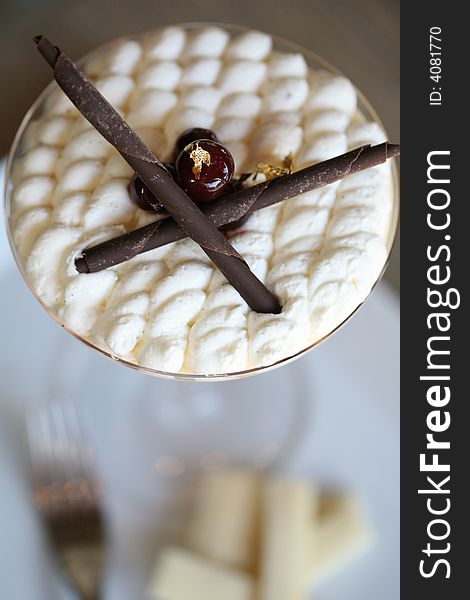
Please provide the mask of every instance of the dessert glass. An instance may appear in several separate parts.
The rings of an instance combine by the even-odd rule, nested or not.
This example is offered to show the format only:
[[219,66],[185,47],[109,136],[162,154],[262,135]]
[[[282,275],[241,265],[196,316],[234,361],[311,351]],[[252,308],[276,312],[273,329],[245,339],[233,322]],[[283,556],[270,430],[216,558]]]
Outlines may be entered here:
[[[172,373],[143,366],[113,355],[106,350],[85,339],[65,325],[39,297],[27,277],[13,240],[10,218],[11,209],[12,173],[14,163],[24,153],[24,134],[30,122],[41,114],[46,99],[55,87],[53,82],[45,88],[26,114],[15,137],[6,167],[4,196],[6,225],[11,248],[18,267],[25,281],[35,296],[53,318],[65,329],[75,337],[104,356],[123,365],[148,374],[174,380],[199,381],[225,381],[266,372],[275,368],[289,363],[311,350],[341,328],[366,300],[364,300],[337,326],[327,334],[291,356],[286,357],[274,363],[241,371],[222,374],[212,374]],[[315,70],[322,69],[334,74],[343,75],[336,68],[314,53],[286,40],[272,35],[274,50],[285,52],[297,52],[303,55],[309,67]],[[396,166],[392,163],[392,175],[391,179],[393,207],[387,239],[387,259],[371,291],[383,275],[389,259],[397,229],[399,208],[398,203],[398,179]],[[360,91],[356,89],[358,98],[358,107],[353,121],[360,122],[366,120],[374,121],[384,130],[380,120],[368,101]],[[139,34],[134,34],[111,42],[99,48],[83,58],[78,64],[83,64],[92,58],[96,58],[117,42],[126,40],[139,39]],[[218,25],[232,34],[243,32],[245,28],[231,25],[208,23],[190,23],[179,26],[188,30],[206,25]]]

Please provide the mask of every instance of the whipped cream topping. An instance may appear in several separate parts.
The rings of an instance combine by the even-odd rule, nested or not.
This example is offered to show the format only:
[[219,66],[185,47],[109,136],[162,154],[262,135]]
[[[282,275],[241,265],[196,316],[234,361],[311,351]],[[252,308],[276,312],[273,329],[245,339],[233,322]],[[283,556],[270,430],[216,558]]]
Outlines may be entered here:
[[[254,272],[280,298],[283,308],[279,315],[254,314],[197,245],[186,239],[136,257],[126,263],[95,274],[78,274],[73,263],[83,249],[155,220],[155,215],[142,211],[131,202],[127,188],[132,172],[120,156],[80,115],[60,89],[55,87],[45,100],[41,115],[29,124],[23,136],[23,154],[15,160],[12,176],[11,229],[27,277],[41,299],[71,330],[114,356],[161,371],[206,374],[223,374],[271,364],[299,352],[337,327],[366,298],[386,261],[393,203],[390,166],[385,164],[351,176],[341,181],[256,212],[230,240]],[[386,138],[377,123],[364,121],[358,110],[354,86],[344,77],[310,69],[301,54],[274,51],[271,36],[254,30],[233,36],[219,27],[183,28],[171,27],[127,41],[120,41],[91,57],[84,70],[162,161],[169,158],[179,133],[190,127],[212,128],[234,156],[237,174],[253,170],[259,161],[280,166],[289,155],[298,169],[364,144],[381,142]]]

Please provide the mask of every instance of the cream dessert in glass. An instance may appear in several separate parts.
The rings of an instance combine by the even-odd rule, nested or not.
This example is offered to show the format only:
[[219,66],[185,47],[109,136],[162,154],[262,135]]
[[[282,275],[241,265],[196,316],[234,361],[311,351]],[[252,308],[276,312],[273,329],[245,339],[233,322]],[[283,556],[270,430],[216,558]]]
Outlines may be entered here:
[[[78,273],[75,263],[85,249],[157,220],[158,215],[138,207],[131,197],[132,170],[113,147],[87,121],[53,82],[31,108],[18,132],[9,160],[6,189],[7,224],[15,259],[31,289],[53,317],[72,334],[109,357],[148,373],[184,379],[224,379],[261,372],[292,360],[331,334],[361,305],[384,270],[396,230],[398,210],[393,166],[388,162],[253,213],[240,227],[227,233],[231,243],[262,282],[279,298],[283,310],[278,314],[255,313],[197,245],[189,237],[136,256],[126,262],[95,273]],[[170,27],[120,39],[90,54],[80,64],[86,74],[162,162],[171,160],[178,135],[191,128],[209,128],[233,156],[236,176],[259,171],[259,165],[284,166],[288,158],[295,171],[366,144],[377,144],[387,139],[377,117],[348,80],[311,53],[264,33],[223,25],[197,24]],[[258,183],[265,175],[257,173],[243,184]]]

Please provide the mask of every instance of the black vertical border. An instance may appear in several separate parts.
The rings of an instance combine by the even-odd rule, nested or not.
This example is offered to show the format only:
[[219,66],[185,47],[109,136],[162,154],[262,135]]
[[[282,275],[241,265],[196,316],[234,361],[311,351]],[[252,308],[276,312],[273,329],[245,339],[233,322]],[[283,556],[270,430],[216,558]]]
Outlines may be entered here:
[[[467,418],[470,399],[464,381],[464,373],[470,372],[470,353],[466,345],[470,330],[467,307],[470,250],[470,187],[467,182],[470,174],[470,161],[465,149],[470,131],[470,99],[467,92],[470,82],[469,56],[470,26],[464,15],[464,3],[429,0],[425,2],[401,2],[401,9],[401,280],[401,598],[450,599],[466,597],[469,593],[466,584],[470,571],[466,541],[469,517],[466,513],[470,504],[469,468],[470,422]],[[431,264],[426,255],[428,244],[435,249],[447,243],[451,251],[450,262],[439,261],[442,266],[449,265],[452,271],[449,286],[459,289],[461,305],[456,310],[441,308],[450,312],[451,324],[449,346],[451,354],[443,359],[451,364],[450,371],[443,371],[438,374],[450,374],[451,400],[443,410],[450,411],[451,423],[447,431],[436,435],[437,439],[451,441],[450,450],[439,451],[440,462],[450,462],[450,473],[420,473],[419,455],[426,451],[427,415],[433,408],[426,401],[426,391],[430,384],[418,379],[427,372],[427,340],[432,333],[425,320],[431,311],[427,303],[427,270]],[[452,223],[446,232],[432,231],[426,222],[428,212],[427,195],[431,188],[427,181],[427,153],[434,150],[450,150],[450,185],[444,187],[451,193],[450,214]],[[436,516],[430,515],[426,504],[428,496],[418,494],[418,489],[431,488],[425,478],[434,475],[437,483],[450,474],[449,495],[433,495],[435,508],[444,507],[447,496],[451,503],[449,512],[443,516],[449,523],[451,530],[448,538],[441,541],[429,540],[427,526]],[[430,79],[430,62],[429,33],[431,27],[440,27],[442,31],[442,77],[437,84]],[[428,573],[439,558],[449,560],[451,577],[446,579],[447,567],[441,563],[432,577],[424,578],[419,571],[420,561],[424,559]],[[429,106],[429,95],[433,87],[442,88],[442,106]],[[423,551],[429,542],[433,549],[444,549],[449,542],[450,549],[448,553],[426,555]],[[445,527],[435,526],[434,533],[444,532]],[[444,235],[451,235],[451,240],[444,240]]]

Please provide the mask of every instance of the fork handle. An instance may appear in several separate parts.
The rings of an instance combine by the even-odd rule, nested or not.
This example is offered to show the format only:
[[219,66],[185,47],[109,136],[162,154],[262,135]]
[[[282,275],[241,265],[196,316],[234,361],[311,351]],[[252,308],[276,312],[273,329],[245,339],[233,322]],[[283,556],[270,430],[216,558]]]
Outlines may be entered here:
[[78,546],[63,548],[61,554],[63,566],[70,580],[80,595],[81,600],[99,600],[100,596],[99,591],[104,558],[102,548],[98,545],[83,544]]

